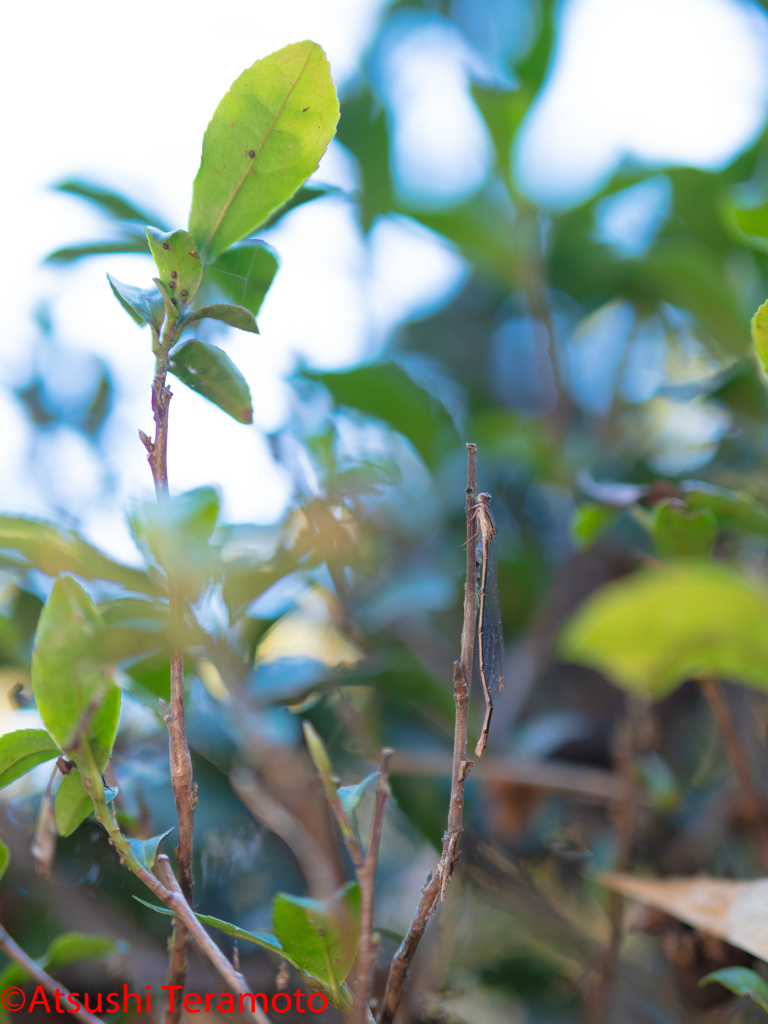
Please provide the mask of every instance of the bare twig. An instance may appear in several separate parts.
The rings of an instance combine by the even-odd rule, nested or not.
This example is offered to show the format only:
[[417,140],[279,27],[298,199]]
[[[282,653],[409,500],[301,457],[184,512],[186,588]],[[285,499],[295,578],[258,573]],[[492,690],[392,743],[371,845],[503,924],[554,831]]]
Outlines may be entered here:
[[[0,924],[0,949],[12,960],[22,968],[40,985],[52,995],[59,993],[66,1001],[70,994],[68,989],[49,975],[17,945],[4,928]],[[82,1008],[76,1011],[70,1009],[66,1010],[85,1024],[102,1024],[100,1019],[86,1010]]]
[[388,782],[388,765],[393,752],[389,747],[382,751],[381,765],[376,786],[374,812],[368,848],[362,865],[356,871],[361,896],[359,949],[357,963],[357,978],[353,1019],[356,1024],[366,1024],[370,1017],[369,1002],[371,980],[377,952],[373,934],[373,916],[375,883],[379,848],[384,818],[385,805],[390,792]]
[[761,870],[768,868],[768,834],[761,800],[754,783],[745,751],[717,681],[711,678],[700,679],[700,685],[714,717],[738,784],[741,800],[741,811],[748,824],[754,844],[757,862]]
[[267,791],[254,772],[240,767],[230,774],[230,782],[234,791],[256,820],[279,836],[293,852],[304,875],[310,894],[317,899],[328,899],[337,888],[335,870],[315,836],[281,803]]
[[467,562],[463,625],[461,643],[461,661],[454,664],[454,699],[456,707],[451,795],[442,855],[434,875],[430,874],[423,888],[419,903],[407,933],[393,959],[378,1020],[380,1024],[392,1024],[399,1005],[407,971],[430,919],[445,896],[446,888],[458,859],[458,846],[463,826],[464,782],[473,764],[467,757],[468,712],[474,649],[476,618],[476,521],[473,511],[477,486],[477,446],[468,443],[468,473],[466,495]]
[[[176,852],[180,887],[188,903],[192,905],[194,889],[193,860],[193,820],[197,798],[194,783],[191,757],[186,737],[184,709],[184,679],[183,650],[177,646],[183,622],[183,599],[169,578],[169,607],[171,638],[170,667],[170,705],[165,715],[169,736],[170,773],[178,821],[179,840]],[[168,354],[173,338],[173,324],[167,314],[162,339],[155,330],[153,340],[156,359],[155,374],[152,385],[151,405],[155,423],[155,436],[153,442],[140,430],[140,437],[147,450],[158,503],[168,499],[167,453],[169,409],[172,393],[167,384]],[[174,921],[173,937],[171,941],[168,979],[169,985],[183,985],[187,967],[186,953],[189,937],[180,921]],[[181,1011],[178,1007],[172,1014],[170,1010],[166,1013],[166,1024],[173,1024],[179,1019]]]

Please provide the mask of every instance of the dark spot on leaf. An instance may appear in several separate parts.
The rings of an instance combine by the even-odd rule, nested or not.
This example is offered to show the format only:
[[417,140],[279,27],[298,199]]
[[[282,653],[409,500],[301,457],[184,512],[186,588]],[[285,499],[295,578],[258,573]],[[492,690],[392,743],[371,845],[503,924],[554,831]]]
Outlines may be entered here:
[[235,122],[231,122],[231,126],[235,127],[233,126],[235,126]]
[[175,280],[171,280],[169,283],[170,288],[175,289],[176,287],[176,282]]
[[179,276],[178,275],[177,271],[172,271],[171,273],[171,277],[174,279],[175,279]]
[[177,300],[175,297],[171,297],[171,301],[174,306],[178,305],[177,304]]
[[248,155],[252,160],[255,156],[255,151],[253,150],[249,150],[248,153]]
[[189,252],[189,255],[193,258],[198,259],[200,258],[198,253],[194,250]]
[[307,112],[309,108],[308,106],[307,108],[303,108],[303,111],[301,112]]
[[180,294],[181,294],[182,297],[187,297],[188,295],[188,291],[186,290],[182,290]]
[[170,249],[170,245],[167,243],[162,243],[162,247],[164,250],[168,250]]

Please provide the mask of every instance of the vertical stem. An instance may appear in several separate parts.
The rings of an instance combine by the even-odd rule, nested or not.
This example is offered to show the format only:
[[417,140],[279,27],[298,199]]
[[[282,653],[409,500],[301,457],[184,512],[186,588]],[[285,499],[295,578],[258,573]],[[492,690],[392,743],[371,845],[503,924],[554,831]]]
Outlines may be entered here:
[[743,815],[747,820],[752,836],[755,848],[756,859],[761,870],[768,868],[768,835],[760,797],[755,787],[746,754],[717,681],[711,678],[700,679],[700,686],[713,714],[735,775],[740,792]]
[[464,783],[474,763],[467,758],[468,713],[476,627],[476,523],[474,508],[477,487],[477,445],[468,442],[468,470],[466,494],[466,516],[467,548],[465,596],[460,661],[454,662],[454,698],[456,709],[451,794],[446,831],[444,835],[442,856],[435,873],[429,875],[422,890],[420,900],[408,931],[392,961],[378,1020],[380,1024],[392,1024],[400,1002],[407,971],[430,919],[445,896],[446,888],[458,858],[458,846],[463,826]]
[[369,1019],[368,1004],[372,977],[377,951],[373,936],[373,918],[375,883],[379,849],[386,802],[389,795],[388,774],[389,761],[393,752],[389,747],[382,750],[382,760],[376,787],[374,812],[368,849],[363,864],[356,870],[361,895],[360,919],[360,935],[357,965],[357,980],[353,1021],[357,1024],[365,1024]]
[[[183,650],[179,645],[184,617],[183,598],[169,578],[169,613],[171,642],[170,661],[170,705],[166,710],[165,719],[169,735],[170,772],[179,829],[179,840],[176,852],[179,886],[188,904],[193,905],[194,884],[193,867],[193,820],[197,797],[193,779],[192,762],[185,731]],[[147,448],[158,504],[168,499],[167,451],[169,408],[172,393],[167,384],[168,354],[172,338],[164,336],[162,345],[155,335],[156,368],[152,386],[152,407],[155,423],[154,442],[140,431],[141,440]],[[179,917],[175,917],[169,953],[168,984],[183,986],[187,968],[188,930]],[[176,1010],[166,1012],[166,1024],[175,1024],[181,1013],[180,1002],[176,1001]]]

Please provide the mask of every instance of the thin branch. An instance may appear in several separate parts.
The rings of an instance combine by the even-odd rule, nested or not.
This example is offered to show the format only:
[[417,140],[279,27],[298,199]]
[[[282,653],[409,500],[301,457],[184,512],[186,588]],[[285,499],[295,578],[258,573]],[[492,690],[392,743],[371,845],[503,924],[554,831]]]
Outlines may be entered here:
[[[0,924],[0,949],[47,991],[53,996],[57,991],[67,1000],[70,994],[68,989],[49,975],[17,945],[4,928]],[[98,1017],[82,1008],[76,1011],[66,1010],[85,1024],[103,1024]]]
[[305,877],[310,894],[317,899],[328,899],[337,889],[337,878],[334,865],[329,863],[327,856],[316,838],[302,822],[296,817],[263,786],[253,771],[241,767],[230,774],[230,782],[234,791],[256,820],[280,837],[293,852]]
[[376,786],[374,811],[369,843],[364,862],[356,871],[361,896],[359,949],[357,963],[357,978],[353,1019],[356,1024],[366,1024],[370,1017],[369,1002],[372,975],[378,950],[373,935],[373,918],[375,883],[380,842],[384,819],[385,804],[390,793],[388,782],[388,765],[393,752],[389,747],[382,750],[382,758]]
[[477,446],[468,443],[468,470],[466,496],[466,578],[461,651],[461,660],[454,663],[454,700],[456,705],[451,795],[441,858],[434,875],[430,874],[423,888],[417,909],[407,932],[391,964],[379,1018],[379,1024],[392,1024],[400,1002],[406,974],[430,919],[445,896],[446,888],[459,857],[458,847],[463,826],[464,783],[474,763],[467,758],[469,705],[476,625],[476,520],[473,510],[477,488]]
[[[183,599],[169,578],[169,608],[171,641],[170,664],[170,705],[164,716],[169,735],[170,773],[178,821],[179,839],[176,855],[180,886],[188,903],[192,906],[194,890],[193,857],[193,822],[197,796],[193,778],[192,762],[185,731],[183,650],[176,646],[183,623]],[[175,320],[166,315],[162,338],[154,332],[155,373],[152,385],[151,405],[155,423],[155,436],[153,442],[140,430],[140,437],[147,450],[158,503],[168,500],[168,482],[167,455],[169,409],[172,392],[167,385],[168,353],[174,341]],[[187,968],[187,949],[189,936],[180,921],[175,921],[170,947],[168,984],[183,986]],[[166,1024],[176,1024],[181,1015],[180,1002],[173,1013],[168,1009],[165,1018]]]
[[[232,965],[205,931],[185,897],[173,873],[167,856],[160,854],[155,861],[155,869],[161,877],[162,882],[139,861],[130,843],[116,824],[106,802],[103,787],[89,744],[85,736],[81,736],[79,747],[82,759],[79,765],[85,790],[92,799],[97,819],[106,830],[123,863],[171,910],[232,991],[242,995],[249,991],[244,978]],[[259,1024],[270,1024],[269,1018],[257,1007],[245,1013]]]
[[713,714],[735,775],[740,792],[742,813],[747,822],[753,838],[757,862],[761,870],[768,868],[768,834],[761,799],[755,787],[746,753],[717,681],[711,678],[700,679],[700,686]]

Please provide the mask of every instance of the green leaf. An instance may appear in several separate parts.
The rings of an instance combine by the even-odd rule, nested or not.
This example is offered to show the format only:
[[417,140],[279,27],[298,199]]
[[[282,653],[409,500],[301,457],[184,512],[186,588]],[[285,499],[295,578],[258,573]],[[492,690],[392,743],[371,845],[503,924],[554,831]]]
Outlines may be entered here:
[[0,736],[0,788],[9,784],[37,765],[59,756],[59,751],[45,730],[37,729],[23,729]]
[[55,577],[63,573],[72,573],[87,579],[102,579],[118,583],[130,591],[149,594],[161,593],[161,585],[146,572],[122,565],[108,558],[73,531],[64,530],[47,523],[29,519],[0,516],[0,549],[9,549],[17,551],[37,569],[48,576]]
[[150,249],[163,284],[172,293],[180,298],[182,306],[191,300],[197,291],[202,279],[203,266],[194,239],[190,233],[184,230],[165,233],[148,226],[146,233]]
[[584,502],[576,509],[571,524],[571,534],[576,544],[580,547],[588,547],[617,519],[617,512],[615,508],[591,502]]
[[161,841],[173,831],[173,827],[165,832],[145,840],[129,838],[128,841],[134,854],[139,862],[147,871],[152,872],[155,859],[157,854],[157,850]]
[[698,985],[703,986],[713,983],[719,983],[736,995],[749,997],[768,1013],[768,985],[764,979],[754,971],[743,967],[729,967],[712,972],[701,979]]
[[10,851],[7,845],[0,839],[0,880],[4,876],[10,863]]
[[[285,957],[285,952],[276,937],[266,934],[254,933],[212,916],[196,914],[197,919],[203,924],[217,929],[233,937],[253,943]],[[134,895],[133,898],[147,907],[161,914],[173,917],[173,911],[167,907],[154,905]]]
[[348,883],[330,901],[321,901],[279,893],[274,898],[272,910],[273,930],[285,953],[304,972],[319,980],[332,994],[335,1001],[341,1001],[340,987],[350,971],[357,953],[358,940],[360,895],[357,883]]
[[682,489],[686,503],[686,509],[691,512],[701,509],[710,509],[716,517],[721,528],[725,530],[741,533],[752,533],[763,536],[768,536],[768,508],[746,492],[739,492],[696,481],[690,481],[683,484]]
[[337,794],[343,808],[348,815],[352,815],[356,812],[366,793],[369,787],[373,785],[377,780],[379,776],[379,772],[374,772],[368,776],[356,785],[350,786],[340,787]]
[[275,209],[283,204],[314,171],[334,134],[340,110],[325,54],[317,44],[306,41],[292,44],[255,63],[236,80],[218,106],[204,136],[201,164],[194,183],[189,228],[206,263],[259,226]]
[[382,420],[407,437],[428,464],[434,460],[440,436],[445,433],[448,438],[456,438],[455,430],[443,406],[414,382],[400,366],[390,361],[362,366],[352,370],[337,372],[304,372],[302,376],[322,383],[327,387],[338,404],[352,407]]
[[173,324],[178,320],[179,314],[179,299],[171,293],[160,278],[152,278],[159,291],[163,299],[167,323]]
[[87,734],[98,770],[103,771],[110,756],[117,728],[120,708],[120,691],[113,679],[113,667],[103,662],[103,648],[106,630],[88,594],[70,577],[62,577],[56,581],[38,622],[32,666],[32,681],[38,709],[46,727],[53,738],[65,751],[76,742],[78,730],[87,724]]
[[174,375],[193,390],[212,402],[240,423],[249,424],[253,423],[253,412],[250,393],[247,383],[225,352],[217,347],[191,338],[172,349],[168,367]]
[[659,813],[668,813],[678,807],[682,798],[682,790],[667,762],[657,753],[640,754],[635,760],[635,768],[637,776],[646,788],[652,808]]
[[315,728],[310,722],[305,720],[302,724],[305,739],[310,756],[324,785],[329,802],[333,802],[338,792],[338,780],[333,773],[332,764],[322,739]]
[[245,308],[256,316],[278,269],[278,262],[274,254],[263,244],[245,244],[231,248],[222,254],[204,270],[204,284],[214,285],[229,301]]
[[206,318],[215,319],[244,331],[258,334],[259,332],[254,315],[250,310],[242,306],[227,304],[215,304],[202,307],[190,313],[179,326],[182,331],[194,323]]
[[752,318],[751,323],[751,333],[753,345],[760,367],[764,370],[768,370],[768,299],[758,309]]
[[765,691],[768,687],[768,591],[725,565],[690,562],[673,562],[659,568],[644,568],[627,577],[605,585],[588,598],[567,623],[560,637],[559,652],[564,659],[594,667],[624,689],[660,700],[686,680],[712,676],[736,680]]
[[[115,951],[117,947],[115,941],[107,937],[79,932],[69,932],[58,936],[51,943],[43,956],[34,961],[43,969],[50,972],[73,963],[87,961],[100,960]],[[0,989],[24,983],[29,976],[23,967],[11,962],[0,975]]]
[[137,232],[117,241],[101,241],[65,247],[55,250],[46,257],[45,262],[56,263],[65,263],[72,262],[84,257],[100,255],[131,254],[135,253],[150,254],[145,235]]
[[111,288],[115,296],[123,308],[134,320],[139,325],[151,324],[158,330],[162,327],[165,311],[165,305],[163,297],[157,289],[146,290],[120,282],[108,273],[107,277]]
[[706,557],[710,553],[718,535],[718,522],[712,510],[704,508],[690,512],[672,503],[665,502],[657,506],[654,510],[651,522],[652,533],[658,554],[663,558],[690,557]]
[[77,196],[96,206],[116,220],[123,221],[135,221],[156,226],[162,229],[163,225],[155,215],[135,205],[129,200],[115,192],[89,183],[73,179],[69,179],[52,186],[55,190]]
[[62,779],[57,791],[55,801],[55,817],[57,830],[60,836],[65,837],[73,833],[86,819],[94,809],[93,802],[84,789],[80,772],[74,769]]

